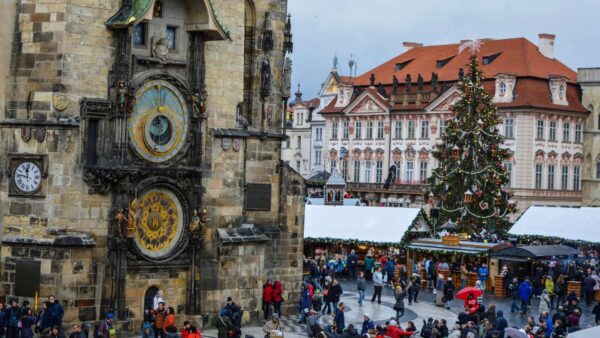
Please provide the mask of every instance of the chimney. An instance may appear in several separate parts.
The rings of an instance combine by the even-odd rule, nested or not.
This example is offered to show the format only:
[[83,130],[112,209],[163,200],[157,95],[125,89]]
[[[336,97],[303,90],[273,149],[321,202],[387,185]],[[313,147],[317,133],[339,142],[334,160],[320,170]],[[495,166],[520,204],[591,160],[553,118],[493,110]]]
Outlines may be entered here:
[[538,48],[541,53],[542,54],[546,57],[552,59],[554,59],[554,44],[555,36],[556,35],[543,33],[538,35],[539,37],[539,43]]
[[406,52],[414,48],[415,47],[422,47],[423,45],[422,43],[410,42],[403,42],[404,51]]

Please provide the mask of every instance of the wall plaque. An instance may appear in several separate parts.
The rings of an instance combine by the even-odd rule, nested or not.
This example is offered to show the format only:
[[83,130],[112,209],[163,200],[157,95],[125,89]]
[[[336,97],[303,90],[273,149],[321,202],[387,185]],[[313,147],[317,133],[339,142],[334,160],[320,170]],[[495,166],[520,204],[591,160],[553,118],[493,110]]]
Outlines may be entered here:
[[18,260],[15,265],[15,281],[14,288],[15,296],[28,297],[35,297],[36,290],[39,296],[41,277],[41,261],[23,260]]
[[245,205],[245,209],[251,211],[267,211],[271,210],[271,184],[260,184],[250,183],[246,185]]

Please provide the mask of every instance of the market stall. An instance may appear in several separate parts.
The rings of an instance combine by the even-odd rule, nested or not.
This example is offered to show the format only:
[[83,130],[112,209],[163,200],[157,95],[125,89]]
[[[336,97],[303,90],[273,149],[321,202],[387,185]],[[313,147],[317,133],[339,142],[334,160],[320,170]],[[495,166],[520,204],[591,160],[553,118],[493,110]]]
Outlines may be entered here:
[[[521,282],[526,277],[532,278],[537,268],[541,268],[545,273],[549,267],[568,266],[569,263],[578,257],[579,251],[569,246],[563,245],[538,245],[516,246],[508,245],[503,248],[492,253],[491,257],[499,261],[500,266],[506,265]],[[506,282],[502,276],[496,275],[495,282],[497,288],[505,289]],[[569,288],[580,290],[579,282],[569,282]]]
[[[492,243],[476,242],[461,240],[459,236],[453,235],[448,235],[440,239],[434,238],[421,238],[411,241],[407,246],[408,251],[407,256],[407,266],[413,266],[414,262],[420,262],[426,258],[431,258],[435,261],[444,261],[449,264],[451,270],[445,270],[441,269],[437,272],[441,274],[446,278],[451,275],[453,280],[459,282],[460,280],[460,265],[464,263],[470,272],[467,275],[467,286],[474,286],[477,279],[477,275],[475,268],[480,266],[482,263],[486,263],[490,270],[490,276],[493,271],[497,271],[497,262],[489,260],[489,253],[498,243]],[[421,270],[421,277],[425,280],[425,272],[423,268]],[[489,291],[492,287],[492,283],[488,281],[487,286]]]
[[359,265],[362,265],[367,252],[370,251],[376,255],[390,253],[401,254],[400,243],[409,228],[422,228],[421,223],[426,223],[419,208],[398,208],[343,206],[312,205],[305,205],[304,250],[305,258],[312,258],[324,252],[344,256],[354,249],[359,257]]

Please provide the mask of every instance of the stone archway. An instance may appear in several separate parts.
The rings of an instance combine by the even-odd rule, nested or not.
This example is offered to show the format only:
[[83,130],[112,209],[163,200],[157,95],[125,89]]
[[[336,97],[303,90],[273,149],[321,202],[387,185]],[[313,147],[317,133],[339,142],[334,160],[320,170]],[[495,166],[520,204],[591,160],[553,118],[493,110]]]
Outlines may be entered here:
[[144,295],[143,309],[142,313],[145,313],[145,310],[148,309],[152,308],[153,310],[153,300],[159,289],[157,286],[150,286],[146,291]]

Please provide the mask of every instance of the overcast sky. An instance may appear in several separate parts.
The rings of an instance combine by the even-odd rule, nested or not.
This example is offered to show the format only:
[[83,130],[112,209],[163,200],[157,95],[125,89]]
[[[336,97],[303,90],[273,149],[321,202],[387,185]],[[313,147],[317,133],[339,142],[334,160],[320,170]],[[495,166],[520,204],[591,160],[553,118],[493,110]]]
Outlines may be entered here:
[[337,53],[342,73],[347,76],[349,72],[348,61],[352,53],[358,65],[359,75],[401,53],[403,41],[415,41],[426,45],[456,43],[463,39],[526,37],[537,45],[539,33],[556,34],[555,57],[576,71],[577,67],[600,67],[600,0],[594,0],[427,0],[410,1],[400,0],[288,0],[288,9],[292,16],[294,48],[293,58],[293,93],[300,82],[304,100],[315,97],[332,66],[333,57]]

